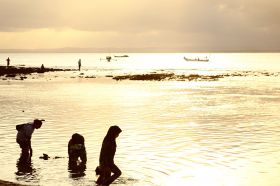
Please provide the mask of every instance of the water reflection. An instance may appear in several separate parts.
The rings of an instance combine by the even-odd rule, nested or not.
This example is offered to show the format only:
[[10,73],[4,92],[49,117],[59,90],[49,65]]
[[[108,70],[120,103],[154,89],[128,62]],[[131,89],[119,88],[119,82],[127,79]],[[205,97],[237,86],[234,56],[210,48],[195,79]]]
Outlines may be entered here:
[[[94,185],[95,175],[93,170],[98,163],[99,150],[104,134],[111,123],[117,123],[126,131],[119,140],[116,161],[125,175],[116,181],[115,185],[148,185],[152,186],[209,185],[263,185],[278,186],[280,182],[279,172],[280,168],[279,148],[280,144],[279,111],[280,96],[279,79],[272,81],[257,77],[259,81],[253,82],[246,79],[230,81],[226,79],[214,83],[202,84],[195,82],[132,82],[104,83],[82,80],[78,83],[67,82],[63,83],[54,82],[42,83],[32,82],[18,85],[16,81],[8,86],[0,89],[2,122],[0,133],[5,136],[4,141],[6,145],[1,148],[0,152],[4,157],[0,163],[3,170],[10,170],[1,172],[1,176],[8,177],[11,181],[16,176],[18,180],[28,181],[33,185],[40,181],[40,185],[56,185],[58,179],[61,185]],[[16,162],[12,157],[18,158],[18,150],[14,150],[15,140],[15,130],[12,126],[15,121],[10,120],[15,116],[16,123],[36,115],[48,118],[48,124],[33,137],[32,145],[38,154],[45,152],[65,157],[67,153],[67,137],[76,132],[82,133],[87,141],[87,152],[90,158],[85,166],[67,165],[69,159],[52,160],[44,161],[33,157],[33,162],[27,165],[19,164],[17,173],[13,170]],[[9,154],[5,149],[7,145]]]
[[74,179],[76,178],[83,177],[87,174],[85,174],[86,169],[86,165],[85,163],[81,163],[81,164],[75,162],[74,164],[72,161],[69,161],[68,163],[68,167],[69,177]]
[[32,160],[27,161],[23,159],[20,157],[17,162],[16,164],[17,168],[17,172],[15,172],[16,178],[19,181],[23,181],[28,182],[33,181],[31,182],[36,182],[37,179],[38,181],[38,175],[37,171],[33,166]]

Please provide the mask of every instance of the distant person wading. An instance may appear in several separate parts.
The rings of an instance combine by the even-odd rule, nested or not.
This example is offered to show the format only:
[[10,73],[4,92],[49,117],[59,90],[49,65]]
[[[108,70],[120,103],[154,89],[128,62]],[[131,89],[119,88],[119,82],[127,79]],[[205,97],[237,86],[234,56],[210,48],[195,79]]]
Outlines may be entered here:
[[11,66],[10,65],[10,58],[9,57],[6,59],[7,63],[7,67]]
[[81,59],[79,59],[78,62],[78,68],[80,72],[81,66]]

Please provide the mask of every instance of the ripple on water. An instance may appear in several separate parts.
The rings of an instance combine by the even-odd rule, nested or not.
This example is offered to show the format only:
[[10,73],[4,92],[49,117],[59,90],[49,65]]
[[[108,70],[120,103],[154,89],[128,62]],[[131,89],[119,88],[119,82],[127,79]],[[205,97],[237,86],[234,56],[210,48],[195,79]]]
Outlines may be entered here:
[[[99,154],[102,141],[110,125],[119,125],[123,131],[117,140],[116,164],[121,168],[123,174],[115,184],[120,185],[175,185],[206,185],[229,185],[234,182],[238,185],[256,185],[256,183],[269,183],[270,177],[275,181],[270,185],[275,186],[280,184],[279,176],[275,175],[280,166],[279,152],[280,138],[278,103],[279,91],[264,91],[248,86],[248,82],[226,82],[226,87],[224,82],[208,83],[204,85],[193,82],[191,89],[188,83],[180,86],[176,83],[169,82],[167,86],[161,82],[139,82],[127,83],[123,82],[103,84],[79,81],[79,83],[52,82],[40,84],[32,83],[5,87],[8,89],[0,89],[1,116],[0,133],[3,139],[0,148],[1,157],[0,164],[6,172],[1,172],[1,178],[22,183],[46,185],[93,185],[96,178],[94,170],[98,163]],[[21,175],[22,167],[17,167],[20,150],[15,141],[16,132],[15,125],[29,121],[37,117],[46,119],[41,129],[35,131],[32,138],[32,144],[34,152],[32,164],[26,174]],[[71,135],[76,132],[84,134],[88,157],[86,170],[76,173],[68,170],[67,145]],[[44,153],[48,153],[51,157],[60,156],[64,158],[45,161],[39,158]],[[262,99],[268,94],[274,99]],[[257,180],[249,180],[248,176]]]

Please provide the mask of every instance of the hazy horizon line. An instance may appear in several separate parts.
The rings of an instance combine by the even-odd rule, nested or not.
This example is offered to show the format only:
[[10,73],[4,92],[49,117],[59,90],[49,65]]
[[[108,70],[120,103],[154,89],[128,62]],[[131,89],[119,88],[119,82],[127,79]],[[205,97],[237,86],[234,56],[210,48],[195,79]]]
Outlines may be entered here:
[[280,49],[273,49],[275,50],[267,49],[268,50],[260,49],[251,49],[253,50],[247,49],[249,50],[241,49],[170,49],[148,48],[82,48],[66,47],[64,48],[59,48],[43,49],[45,48],[39,49],[0,49],[1,54],[2,53],[279,53]]

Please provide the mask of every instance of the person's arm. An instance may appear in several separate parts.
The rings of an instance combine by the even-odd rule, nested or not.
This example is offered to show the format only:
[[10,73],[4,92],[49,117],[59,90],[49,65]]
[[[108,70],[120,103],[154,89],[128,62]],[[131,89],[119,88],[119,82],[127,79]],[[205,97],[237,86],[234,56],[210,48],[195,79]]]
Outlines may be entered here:
[[71,151],[70,147],[72,143],[72,139],[70,139],[68,143],[68,155],[70,158]]
[[86,148],[84,147],[81,157],[82,162],[85,163],[87,162],[87,157]]
[[31,158],[33,154],[33,150],[31,144],[31,140],[30,138],[29,142],[30,156]]

